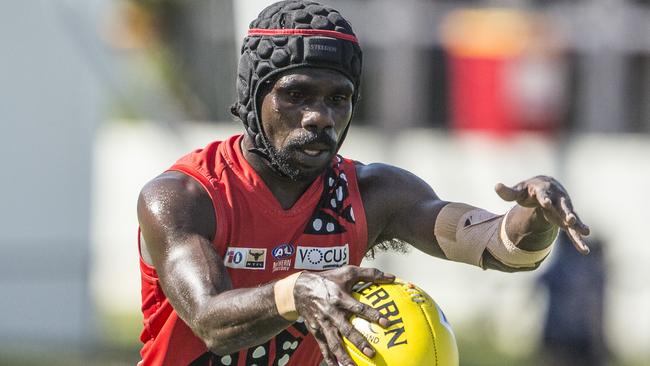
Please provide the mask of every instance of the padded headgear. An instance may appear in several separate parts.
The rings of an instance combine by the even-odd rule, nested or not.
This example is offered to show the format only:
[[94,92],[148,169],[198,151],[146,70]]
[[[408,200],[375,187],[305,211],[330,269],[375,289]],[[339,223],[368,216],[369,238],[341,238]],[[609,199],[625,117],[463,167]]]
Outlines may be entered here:
[[[238,99],[230,110],[243,121],[248,135],[252,138],[255,147],[251,150],[269,161],[274,169],[281,174],[277,160],[261,125],[258,110],[260,86],[282,72],[298,67],[313,67],[331,69],[339,72],[351,80],[355,87],[352,103],[353,113],[358,99],[362,64],[362,53],[355,35],[349,23],[333,8],[312,1],[290,0],[276,3],[264,9],[250,25],[248,35],[244,40],[239,61],[237,85]],[[347,133],[348,123],[339,141],[338,149]]]

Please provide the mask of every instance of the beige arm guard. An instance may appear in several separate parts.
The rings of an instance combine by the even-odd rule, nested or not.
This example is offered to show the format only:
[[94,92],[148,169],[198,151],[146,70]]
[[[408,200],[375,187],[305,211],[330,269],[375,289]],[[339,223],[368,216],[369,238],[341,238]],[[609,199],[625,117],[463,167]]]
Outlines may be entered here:
[[508,238],[505,228],[505,224],[508,214],[499,216],[479,208],[460,203],[449,203],[442,209],[437,218],[434,229],[434,234],[442,251],[448,259],[478,266],[484,268],[482,261],[484,251],[487,249],[494,258],[505,265],[512,268],[529,268],[534,267],[550,253],[552,245],[538,251],[528,251],[520,249]]

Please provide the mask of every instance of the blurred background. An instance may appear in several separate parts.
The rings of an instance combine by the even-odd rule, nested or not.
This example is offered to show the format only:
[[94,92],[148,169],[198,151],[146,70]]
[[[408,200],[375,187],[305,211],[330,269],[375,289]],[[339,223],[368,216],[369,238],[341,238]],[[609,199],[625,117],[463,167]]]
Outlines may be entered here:
[[[579,214],[592,229],[592,255],[582,258],[561,237],[550,259],[533,273],[505,274],[425,257],[413,249],[406,255],[382,254],[367,263],[422,285],[444,309],[458,336],[462,365],[650,365],[650,243],[648,237],[650,194],[650,0],[549,0],[543,1],[323,0],[341,11],[354,27],[364,50],[363,98],[342,154],[367,163],[381,161],[407,168],[430,183],[443,199],[467,202],[500,213],[509,208],[492,190],[497,181],[512,184],[536,174],[552,174],[567,186]],[[0,5],[0,158],[3,166],[0,193],[0,365],[134,365],[139,359],[140,305],[135,203],[140,188],[187,151],[243,131],[228,113],[234,98],[238,50],[249,23],[269,0],[45,0],[37,1],[3,1]]]

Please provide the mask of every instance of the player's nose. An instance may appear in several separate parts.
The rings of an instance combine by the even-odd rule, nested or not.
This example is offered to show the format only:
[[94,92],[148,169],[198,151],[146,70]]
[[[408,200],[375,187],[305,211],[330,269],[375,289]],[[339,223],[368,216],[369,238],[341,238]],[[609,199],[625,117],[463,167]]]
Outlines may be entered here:
[[302,121],[302,127],[309,130],[323,130],[335,127],[335,122],[333,116],[333,112],[323,103],[316,103],[312,106],[311,106],[303,112]]

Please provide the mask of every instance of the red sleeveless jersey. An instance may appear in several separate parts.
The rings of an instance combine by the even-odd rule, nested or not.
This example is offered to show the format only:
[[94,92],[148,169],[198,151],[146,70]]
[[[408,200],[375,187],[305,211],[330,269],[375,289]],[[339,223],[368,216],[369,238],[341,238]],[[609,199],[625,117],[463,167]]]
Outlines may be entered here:
[[[367,249],[367,224],[356,178],[355,163],[337,155],[323,174],[311,184],[291,209],[284,210],[260,177],[243,157],[240,146],[242,136],[234,136],[225,141],[212,143],[181,158],[170,170],[183,172],[197,180],[205,189],[212,200],[217,220],[217,231],[212,245],[223,259],[235,288],[252,287],[282,278],[301,270],[318,271],[335,268],[348,264],[359,265]],[[140,259],[144,327],[140,339],[144,344],[141,350],[141,365],[230,365],[306,366],[318,365],[322,358],[316,341],[308,332],[301,319],[265,343],[230,355],[219,356],[209,352],[204,344],[178,316],[164,295],[155,270]]]

